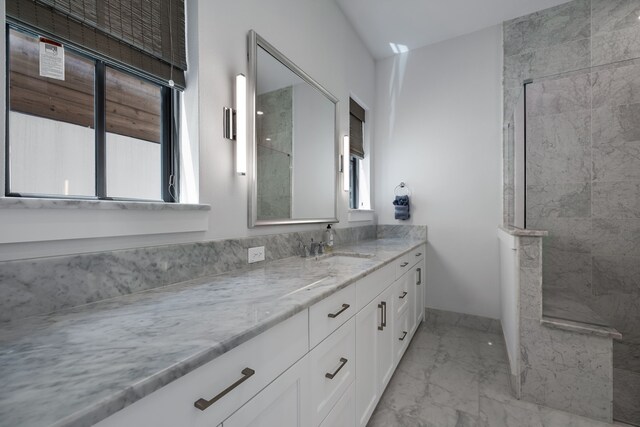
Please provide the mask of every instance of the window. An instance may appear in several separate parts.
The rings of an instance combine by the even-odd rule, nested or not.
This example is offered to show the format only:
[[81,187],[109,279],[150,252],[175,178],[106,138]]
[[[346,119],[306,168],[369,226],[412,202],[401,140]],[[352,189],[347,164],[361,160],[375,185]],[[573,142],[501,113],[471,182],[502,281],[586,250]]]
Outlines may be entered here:
[[39,68],[41,39],[35,32],[9,27],[8,34],[8,74],[9,78],[8,111],[7,171],[6,194],[12,196],[71,197],[100,199],[143,200],[177,202],[177,165],[177,131],[173,114],[177,101],[176,90],[118,68],[114,64],[64,45],[64,79],[41,77]]
[[349,170],[350,176],[350,184],[349,201],[349,205],[351,209],[358,209],[359,204],[358,191],[358,177],[359,165],[360,159],[354,156],[351,156],[350,161],[350,166]]
[[364,172],[364,161],[365,157],[364,144],[364,134],[365,110],[357,102],[350,98],[350,150],[349,157],[350,170],[349,168],[350,178],[349,205],[351,209],[368,209],[368,203],[363,196],[365,192],[363,187],[367,187],[363,182],[366,175]]
[[[5,194],[13,196],[74,197],[97,199],[129,199],[173,202],[178,200],[178,154],[179,92],[185,88],[186,50],[185,0],[146,0],[142,3],[129,0],[98,1],[94,0],[53,1],[13,0],[5,4],[7,25],[7,121]],[[50,73],[39,65],[55,65]]]

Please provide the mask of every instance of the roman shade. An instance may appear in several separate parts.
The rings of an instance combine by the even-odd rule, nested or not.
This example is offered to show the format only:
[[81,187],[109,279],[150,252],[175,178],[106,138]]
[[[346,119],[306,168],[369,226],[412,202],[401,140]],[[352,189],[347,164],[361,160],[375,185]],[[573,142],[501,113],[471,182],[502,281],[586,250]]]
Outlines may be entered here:
[[350,155],[363,159],[365,155],[364,149],[363,132],[363,124],[365,121],[365,110],[350,97]]
[[146,75],[167,85],[171,79],[178,88],[184,89],[186,67],[185,15],[184,0],[12,0],[6,2],[6,12],[9,22],[35,29],[63,42],[78,46],[106,59]]

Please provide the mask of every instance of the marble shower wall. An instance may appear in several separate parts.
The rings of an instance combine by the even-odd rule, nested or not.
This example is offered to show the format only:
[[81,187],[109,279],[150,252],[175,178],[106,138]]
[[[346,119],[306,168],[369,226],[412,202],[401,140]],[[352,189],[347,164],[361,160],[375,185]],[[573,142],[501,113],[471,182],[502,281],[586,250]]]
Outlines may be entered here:
[[[504,23],[504,108],[506,125],[522,88],[523,81],[532,78],[535,82],[527,87],[527,227],[549,230],[550,234],[544,243],[544,288],[570,292],[574,297],[592,309],[622,333],[623,340],[614,342],[614,418],[640,425],[640,407],[637,398],[640,387],[640,229],[640,86],[640,0],[575,0],[568,3]],[[504,138],[504,218],[506,223],[512,222],[513,145],[511,138]]]
[[[512,120],[514,109],[523,91],[523,84],[525,80],[586,68],[591,65],[591,0],[575,0],[556,7],[504,22],[503,27],[503,51],[504,59],[503,84],[504,130],[508,132],[508,125]],[[503,138],[503,145],[503,218],[505,225],[513,225],[514,221],[514,138]]]
[[292,193],[291,160],[293,141],[293,88],[289,86],[284,88],[258,95],[256,99],[257,110],[264,112],[256,117],[257,147],[257,213],[259,220],[291,218]]
[[[581,70],[640,58],[640,27],[638,23],[638,13],[640,9],[640,0],[575,0],[564,4],[505,22],[503,26],[503,44],[504,64],[503,87],[504,124],[506,130],[517,101],[522,93],[523,82],[527,80]],[[504,138],[504,217],[505,225],[512,224],[513,218],[508,211],[513,205],[513,197],[510,191],[513,185],[513,147],[509,138]]]
[[518,240],[519,300],[519,335],[520,345],[519,376],[511,380],[518,398],[606,422],[611,422],[613,392],[612,375],[612,337],[592,331],[576,332],[565,328],[551,327],[541,323],[542,311],[542,239],[538,237],[519,236]]
[[[300,243],[307,244],[310,240],[321,241],[323,229],[315,231],[301,232],[204,242],[162,246],[15,261],[0,262],[0,323],[19,319],[33,315],[47,313],[84,304],[206,276],[248,267],[247,260],[247,248],[258,246],[266,246],[266,261],[301,255]],[[376,238],[376,225],[335,229],[335,243],[340,244]]]

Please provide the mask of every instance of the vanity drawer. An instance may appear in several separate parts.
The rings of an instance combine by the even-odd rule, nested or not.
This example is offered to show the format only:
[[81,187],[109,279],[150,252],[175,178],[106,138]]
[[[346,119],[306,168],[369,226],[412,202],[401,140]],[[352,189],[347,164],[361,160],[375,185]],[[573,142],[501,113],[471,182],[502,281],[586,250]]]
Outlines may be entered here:
[[[243,405],[308,352],[308,312],[305,310],[277,325],[206,364],[196,369],[98,423],[98,427],[121,427],[153,425],[155,427],[193,427],[216,426]],[[202,411],[195,406],[195,402],[207,403],[199,399],[214,400],[217,395],[221,397]],[[220,396],[226,388],[232,388],[226,395]]]
[[425,258],[425,245],[422,245],[417,248],[411,251],[409,255],[410,261],[411,259],[410,263],[412,266],[421,261]]
[[396,278],[399,278],[403,275],[419,262],[423,260],[425,255],[425,247],[426,246],[422,245],[412,250],[408,253],[395,260],[394,263],[396,267]]
[[394,331],[394,342],[395,364],[396,366],[399,363],[407,348],[410,340],[412,336],[411,335],[409,318],[410,311],[406,310],[396,319]]
[[393,305],[395,315],[397,319],[402,313],[406,311],[413,302],[415,293],[412,284],[414,275],[410,274],[406,274],[395,282],[393,285]]
[[413,260],[411,254],[412,253],[408,253],[395,260],[393,263],[395,267],[395,278],[397,279],[403,276],[406,272],[410,271],[413,264]]
[[314,349],[310,353],[311,398],[313,426],[318,426],[328,414],[355,379],[355,319],[353,317]]
[[309,333],[310,347],[313,348],[344,323],[356,313],[356,286],[353,284],[341,290],[310,307],[309,312]]
[[382,292],[395,281],[395,263],[390,263],[366,276],[356,282],[356,311],[359,311],[369,304],[372,300]]

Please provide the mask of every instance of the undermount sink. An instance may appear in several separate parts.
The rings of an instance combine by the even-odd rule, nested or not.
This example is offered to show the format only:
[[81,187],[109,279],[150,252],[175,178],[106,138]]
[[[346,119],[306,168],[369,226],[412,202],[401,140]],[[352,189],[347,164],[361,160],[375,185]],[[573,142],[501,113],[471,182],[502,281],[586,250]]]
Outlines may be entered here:
[[341,251],[337,251],[335,252],[327,253],[322,255],[314,256],[309,257],[309,259],[318,260],[324,260],[332,258],[340,257],[353,258],[371,258],[375,255],[371,253],[347,252]]

